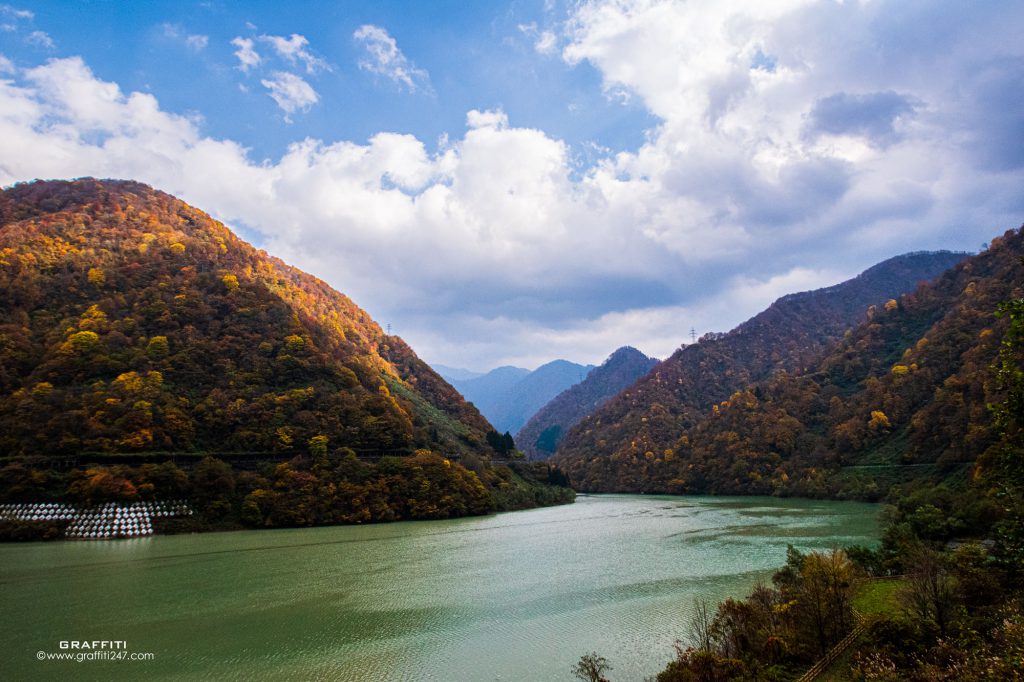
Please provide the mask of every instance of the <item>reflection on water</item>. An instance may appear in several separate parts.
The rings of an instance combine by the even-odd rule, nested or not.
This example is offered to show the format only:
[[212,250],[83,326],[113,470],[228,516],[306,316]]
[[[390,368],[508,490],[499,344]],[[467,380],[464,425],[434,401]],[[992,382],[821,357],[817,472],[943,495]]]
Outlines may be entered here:
[[[574,505],[461,520],[144,538],[131,540],[0,546],[0,652],[6,679],[91,679],[498,680],[570,680],[569,667],[584,653],[597,650],[612,662],[615,680],[639,680],[658,671],[672,655],[672,643],[684,633],[688,609],[697,595],[714,600],[743,593],[784,561],[787,542],[806,549],[874,542],[877,534],[874,505],[805,500],[640,496],[581,496]],[[130,652],[154,652],[154,662],[36,662],[36,651],[57,651],[59,640],[127,640]]]

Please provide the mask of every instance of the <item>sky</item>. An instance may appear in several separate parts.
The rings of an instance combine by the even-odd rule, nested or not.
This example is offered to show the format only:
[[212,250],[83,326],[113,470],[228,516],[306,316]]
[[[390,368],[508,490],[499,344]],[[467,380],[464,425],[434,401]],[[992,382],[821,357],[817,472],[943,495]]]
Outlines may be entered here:
[[1024,220],[1024,6],[1019,0],[976,3],[922,0],[617,0],[477,2],[141,2],[53,1],[0,4],[0,184],[87,176],[138,180],[175,195],[220,219],[252,243],[329,282],[402,337],[428,362],[480,371],[507,364],[532,368],[556,358],[597,364],[623,344],[664,358],[696,332],[727,331],[785,294],[832,285],[900,252],[937,249],[973,251]]

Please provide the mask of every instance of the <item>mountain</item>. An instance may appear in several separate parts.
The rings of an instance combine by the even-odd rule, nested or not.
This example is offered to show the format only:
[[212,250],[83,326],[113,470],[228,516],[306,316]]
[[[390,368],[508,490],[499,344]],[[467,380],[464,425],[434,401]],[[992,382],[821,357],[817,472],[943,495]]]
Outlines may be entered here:
[[[880,499],[894,486],[956,485],[973,476],[972,464],[988,457],[999,436],[989,407],[1005,398],[991,368],[1003,347],[1012,347],[1005,335],[1008,320],[998,311],[1001,304],[1024,295],[1024,233],[1015,230],[993,240],[988,250],[959,264],[931,284],[882,305],[802,375],[782,373],[737,392],[705,414],[692,428],[680,433],[661,455],[580,468],[575,471],[604,489],[611,481],[603,476],[625,476],[649,489],[754,494],[774,493]],[[610,487],[629,489],[633,484],[619,480]]]
[[[488,418],[493,424],[504,408],[503,400],[513,386],[531,373],[528,369],[510,366],[502,366],[476,377],[463,380],[453,378],[450,383],[470,402],[483,414],[490,415]],[[503,431],[500,426],[495,425],[499,431]]]
[[621,347],[599,366],[591,371],[583,381],[563,391],[532,416],[515,436],[515,442],[529,459],[546,459],[554,453],[564,433],[611,398],[638,380],[654,367],[659,362],[630,347]]
[[465,452],[482,447],[489,424],[397,337],[390,337],[354,303],[319,280],[253,249],[206,215],[171,197],[135,183],[76,182],[23,184],[3,192],[0,204],[0,312],[4,343],[0,363],[0,448],[6,453],[167,450],[286,450],[300,447],[317,434],[328,435],[332,444],[363,451],[426,447],[445,452]]
[[[16,457],[52,473],[54,457],[67,464],[168,461],[168,455],[211,454],[280,462],[292,457],[409,456],[449,458],[437,475],[444,485],[465,484],[478,510],[488,508],[487,490],[503,481],[487,463],[494,451],[486,442],[492,426],[398,337],[388,335],[353,302],[318,279],[251,247],[204,213],[171,196],[134,182],[86,180],[21,184],[0,192],[0,449],[9,464]],[[419,515],[464,514],[441,505]],[[353,464],[364,484],[378,472]],[[251,490],[275,490],[276,474]],[[402,463],[392,475],[415,474]],[[366,518],[388,518],[370,509]]]
[[[881,306],[962,261],[967,254],[946,252],[920,252],[892,258],[837,286],[781,297],[766,310],[726,334],[706,334],[698,343],[679,349],[644,377],[569,430],[552,461],[569,470],[575,483],[585,490],[641,490],[670,487],[661,476],[656,486],[645,463],[675,459],[678,442],[718,404],[736,393],[779,372],[802,373],[812,366],[831,344],[837,343],[850,328],[863,321],[871,306]],[[674,489],[687,489],[681,483]]]
[[477,372],[462,368],[456,368],[434,363],[431,366],[440,376],[450,383],[454,381],[473,379],[483,376],[483,373]]
[[564,360],[555,360],[539,367],[533,371],[509,366],[499,367],[478,378],[452,381],[453,385],[475,406],[483,413],[499,432],[513,433],[519,430],[533,414],[562,391],[584,379],[594,365],[582,365]]

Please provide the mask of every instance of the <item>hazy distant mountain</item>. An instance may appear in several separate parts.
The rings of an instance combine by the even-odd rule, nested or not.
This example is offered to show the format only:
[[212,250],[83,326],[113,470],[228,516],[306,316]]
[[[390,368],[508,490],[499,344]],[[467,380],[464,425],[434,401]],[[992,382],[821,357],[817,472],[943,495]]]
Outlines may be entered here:
[[[503,366],[494,369],[480,376],[464,380],[452,379],[451,384],[470,402],[483,414],[499,414],[501,410],[507,395],[514,385],[531,373],[528,369],[508,366]],[[495,428],[502,433],[506,430],[495,423]]]
[[451,381],[453,385],[490,421],[497,431],[513,433],[519,430],[534,413],[565,389],[583,380],[594,365],[582,365],[564,360],[555,360],[532,371],[510,366],[499,367],[484,375],[473,379]]
[[474,379],[483,376],[484,373],[474,371],[462,368],[451,367],[436,363],[430,365],[440,376],[450,383],[454,381]]
[[659,362],[655,359],[650,358],[634,348],[626,346],[618,349],[601,365],[591,371],[583,381],[563,391],[531,417],[515,436],[516,445],[531,459],[546,459],[552,455],[565,432],[608,400],[643,376]]
[[573,474],[573,482],[586,490],[648,490],[647,463],[667,457],[674,461],[678,441],[716,405],[738,392],[779,372],[802,372],[814,364],[831,344],[838,342],[846,331],[864,320],[871,305],[883,306],[887,300],[915,290],[918,284],[932,279],[968,256],[964,253],[920,252],[891,258],[871,268],[855,278],[832,287],[781,297],[766,310],[726,334],[705,335],[698,343],[681,348],[638,381],[573,427],[561,442],[554,460]]

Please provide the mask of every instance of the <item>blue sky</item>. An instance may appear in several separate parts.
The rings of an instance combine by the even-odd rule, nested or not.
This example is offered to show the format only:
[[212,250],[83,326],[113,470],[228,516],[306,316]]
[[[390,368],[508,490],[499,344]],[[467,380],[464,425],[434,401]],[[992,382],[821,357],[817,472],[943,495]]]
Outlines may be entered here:
[[[31,11],[34,17],[19,20],[8,11],[7,23],[18,28],[3,35],[6,56],[25,66],[58,55],[81,55],[97,78],[118,83],[122,90],[153,93],[165,110],[202,116],[204,134],[235,140],[249,148],[253,158],[278,158],[292,142],[305,137],[364,142],[380,131],[409,133],[424,141],[433,152],[441,135],[461,135],[467,110],[502,109],[522,127],[537,127],[582,149],[591,142],[617,150],[637,147],[654,120],[640,104],[626,106],[608,100],[602,92],[600,72],[586,65],[577,68],[535,50],[536,33],[555,11],[536,1],[509,4],[452,2],[297,2],[283,10],[281,2],[66,2],[26,3],[6,7]],[[354,37],[362,26],[380,27],[400,48],[412,69],[422,72],[407,83],[359,66],[367,57],[367,40]],[[290,115],[275,103],[261,82],[275,72],[293,73],[305,79],[318,95],[317,105]],[[300,58],[292,61],[278,53],[269,37],[289,39],[296,34],[308,43],[302,48],[314,61],[312,69]],[[262,63],[245,71],[239,70],[236,39],[249,40]],[[25,38],[44,27],[54,47]]]
[[697,331],[726,331],[785,293],[833,284],[899,252],[941,248],[976,250],[995,235],[1024,222],[1024,46],[1024,7],[1018,2],[776,0],[589,0],[578,2],[23,2],[0,5],[0,183],[87,175],[139,179],[208,211],[265,249],[327,280],[405,338],[426,360],[480,370],[506,363],[531,367],[557,357],[596,363],[625,343],[662,358]]

